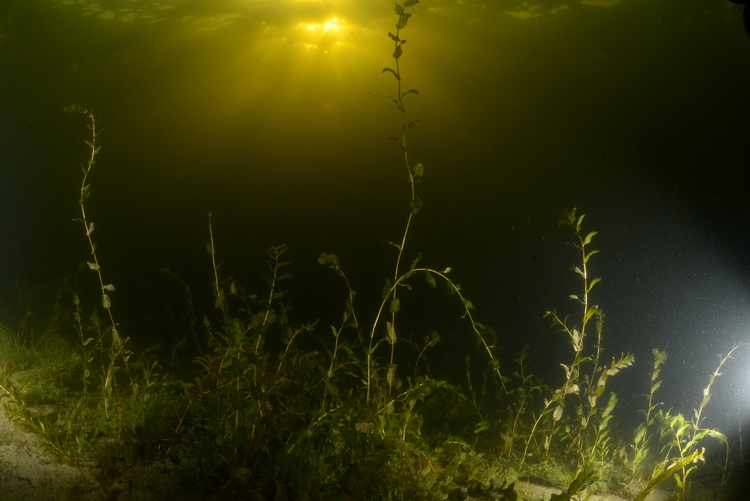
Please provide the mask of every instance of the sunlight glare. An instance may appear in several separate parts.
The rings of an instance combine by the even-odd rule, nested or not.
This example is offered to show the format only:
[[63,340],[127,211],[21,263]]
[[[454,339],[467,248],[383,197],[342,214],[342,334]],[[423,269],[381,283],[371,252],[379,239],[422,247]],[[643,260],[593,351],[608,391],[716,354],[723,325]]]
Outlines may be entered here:
[[338,17],[332,17],[321,23],[311,22],[300,22],[296,28],[297,31],[305,34],[305,41],[303,42],[306,48],[311,48],[322,49],[325,53],[330,48],[334,46],[341,46],[345,43],[343,39],[344,36],[353,34],[353,26],[348,25],[344,20]]

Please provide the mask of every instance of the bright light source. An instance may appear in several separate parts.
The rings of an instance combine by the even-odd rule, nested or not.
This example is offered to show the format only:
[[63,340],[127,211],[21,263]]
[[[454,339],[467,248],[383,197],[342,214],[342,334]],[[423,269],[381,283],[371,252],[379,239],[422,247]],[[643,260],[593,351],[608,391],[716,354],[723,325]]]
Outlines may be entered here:
[[338,30],[339,28],[339,22],[338,18],[333,18],[332,20],[327,22],[323,25],[323,29],[326,30]]
[[342,45],[343,42],[342,37],[348,33],[343,33],[348,28],[350,32],[352,27],[347,25],[346,21],[338,17],[332,17],[325,21],[320,23],[301,22],[297,26],[298,30],[305,33],[306,40],[303,42],[306,47],[327,48],[336,45]]
[[317,32],[321,33],[324,32],[339,31],[345,23],[345,21],[336,17],[335,17],[323,23],[300,23],[299,27],[311,32]]

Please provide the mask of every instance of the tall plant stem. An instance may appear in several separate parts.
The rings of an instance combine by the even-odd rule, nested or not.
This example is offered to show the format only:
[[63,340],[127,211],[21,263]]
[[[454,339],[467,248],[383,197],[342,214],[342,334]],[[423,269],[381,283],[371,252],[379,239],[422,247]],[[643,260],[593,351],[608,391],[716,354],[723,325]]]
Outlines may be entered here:
[[[397,91],[396,96],[392,97],[401,115],[401,128],[400,137],[397,141],[402,150],[404,164],[407,172],[410,190],[410,198],[409,205],[410,209],[402,235],[400,243],[396,246],[398,251],[393,274],[393,282],[395,283],[401,274],[400,266],[413,218],[420,208],[416,194],[416,187],[417,177],[410,163],[407,142],[407,133],[412,126],[408,123],[404,97],[409,94],[418,94],[415,88],[403,93],[400,58],[403,53],[402,45],[406,42],[400,38],[401,31],[406,25],[411,14],[406,11],[406,7],[416,4],[419,0],[407,1],[402,6],[397,3],[395,9],[398,16],[395,35],[389,32],[389,36],[394,42],[393,58],[395,59],[395,71],[391,70],[396,78],[396,85]],[[391,342],[390,365],[394,365],[395,342]],[[391,323],[395,333],[395,312],[391,312]],[[392,292],[392,300],[397,300],[397,290],[395,287]],[[421,177],[421,169],[417,174]]]
[[439,271],[429,268],[413,268],[396,279],[381,303],[376,315],[370,334],[369,344],[367,352],[367,381],[366,381],[368,400],[369,402],[370,389],[372,378],[373,353],[376,346],[374,340],[377,327],[384,312],[388,297],[392,295],[394,290],[414,274],[421,273],[444,280],[451,291],[459,297],[464,308],[464,317],[468,319],[477,338],[488,355],[492,369],[501,385],[503,390],[507,395],[506,378],[501,374],[499,361],[493,353],[493,347],[482,332],[484,326],[475,320],[471,312],[473,308],[471,301],[464,297],[459,286],[450,279],[446,274],[449,270]]
[[[410,209],[402,235],[399,243],[391,243],[398,249],[392,279],[395,285],[401,275],[401,262],[414,215],[421,209],[421,202],[416,195],[416,183],[422,174],[422,165],[418,164],[412,167],[409,158],[407,144],[407,134],[417,121],[408,122],[404,101],[404,97],[410,94],[418,94],[416,88],[403,92],[400,59],[403,53],[403,46],[406,41],[400,38],[401,31],[406,27],[408,20],[412,14],[406,11],[407,8],[419,3],[419,0],[405,0],[403,4],[395,3],[395,12],[398,17],[395,34],[389,31],[388,35],[394,44],[394,51],[392,56],[395,60],[395,68],[386,67],[381,71],[393,74],[396,80],[396,95],[390,97],[396,105],[401,115],[401,127],[400,136],[390,138],[398,143],[402,151],[404,164],[407,171],[410,189]],[[395,322],[396,311],[391,311],[391,319],[388,338],[391,345],[389,364],[389,377],[387,378],[390,392],[393,377],[396,339]],[[370,397],[371,368],[368,363],[367,401]],[[392,288],[389,295],[393,303],[397,302],[398,294],[396,288]],[[368,359],[372,355],[368,353]]]
[[216,253],[214,239],[213,228],[212,211],[208,211],[208,219],[209,239],[208,249],[212,262],[212,269],[214,277],[213,288],[213,292],[215,300],[214,307],[218,309],[222,312],[225,321],[229,320],[228,314],[226,309],[224,292],[219,281],[218,272],[218,268],[219,266],[216,261]]
[[[91,149],[86,164],[81,166],[83,174],[79,191],[79,206],[81,215],[80,220],[84,227],[85,236],[90,249],[91,260],[87,262],[88,267],[96,273],[100,289],[102,307],[104,308],[110,321],[111,330],[110,359],[103,385],[105,393],[109,398],[116,397],[115,378],[118,357],[122,362],[122,366],[125,370],[131,382],[134,386],[134,380],[130,372],[128,362],[131,352],[126,349],[126,341],[121,338],[117,329],[117,324],[112,313],[109,293],[115,291],[115,285],[105,282],[97,252],[97,248],[92,236],[94,229],[94,223],[89,220],[86,210],[86,202],[90,195],[90,189],[89,176],[93,167],[96,163],[96,159],[101,147],[97,145],[97,121],[92,109],[81,104],[75,104],[65,107],[64,112],[79,113],[88,118],[88,127],[91,132],[91,139],[84,142]],[[108,414],[108,399],[105,399],[105,410]]]

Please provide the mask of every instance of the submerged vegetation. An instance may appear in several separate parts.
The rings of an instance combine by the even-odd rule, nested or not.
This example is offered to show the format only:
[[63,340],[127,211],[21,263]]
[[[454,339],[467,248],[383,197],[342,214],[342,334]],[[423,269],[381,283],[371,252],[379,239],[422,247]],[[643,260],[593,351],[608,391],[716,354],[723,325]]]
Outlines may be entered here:
[[[703,425],[714,382],[738,345],[722,357],[690,419],[657,401],[667,354],[655,348],[650,381],[644,388],[643,421],[631,434],[615,432],[617,396],[607,388],[610,380],[636,363],[631,353],[613,357],[604,353],[605,315],[593,298],[601,278],[592,276],[595,231],[584,230],[584,216],[575,209],[564,211],[560,222],[577,254],[573,270],[581,282],[570,295],[570,314],[554,308],[545,314],[567,342],[568,358],[552,362],[561,367],[561,381],[550,386],[528,371],[528,346],[517,355],[514,369],[501,367],[502,336],[478,321],[474,306],[446,267],[422,266],[421,255],[408,250],[410,229],[423,204],[416,191],[425,166],[413,162],[407,139],[419,121],[409,118],[406,105],[419,91],[405,88],[400,60],[406,41],[402,36],[418,0],[407,0],[395,7],[393,66],[382,69],[396,80],[393,99],[400,116],[400,131],[392,140],[398,145],[410,190],[404,230],[391,245],[395,250],[393,273],[386,280],[373,318],[365,318],[340,257],[322,252],[317,261],[340,278],[344,291],[338,323],[324,326],[314,319],[296,325],[290,318],[285,286],[291,279],[286,244],[268,248],[266,290],[249,292],[223,273],[210,212],[206,223],[210,264],[205,274],[213,289],[213,304],[206,306],[202,322],[192,321],[184,329],[185,342],[194,344],[191,361],[165,356],[154,350],[135,348],[112,313],[114,285],[106,281],[106,263],[100,260],[86,203],[92,191],[90,176],[100,149],[96,114],[83,104],[65,108],[87,119],[89,158],[83,166],[79,197],[80,219],[89,249],[86,267],[96,275],[96,301],[87,304],[85,291],[74,291],[43,333],[0,329],[0,397],[7,413],[36,434],[53,455],[95,477],[102,499],[324,499],[381,500],[541,499],[524,482],[542,482],[557,488],[550,500],[584,499],[599,491],[642,501],[658,486],[669,488],[678,500],[689,496],[692,473],[705,459],[708,441],[722,445],[730,458],[730,443],[725,435]],[[465,381],[459,383],[428,369],[425,362],[442,339],[437,332],[416,340],[401,328],[402,296],[416,291],[418,281],[436,290],[440,284],[455,301],[468,338],[475,342],[484,360],[465,359]],[[189,309],[196,318],[189,287],[178,279],[189,298]],[[64,494],[71,500],[83,494],[72,490]]]

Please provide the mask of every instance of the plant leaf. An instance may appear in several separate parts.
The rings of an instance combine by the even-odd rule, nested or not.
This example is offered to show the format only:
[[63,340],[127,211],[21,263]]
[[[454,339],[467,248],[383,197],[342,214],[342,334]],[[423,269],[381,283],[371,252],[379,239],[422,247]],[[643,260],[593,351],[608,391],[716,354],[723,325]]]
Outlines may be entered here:
[[406,27],[408,20],[411,16],[412,14],[410,13],[402,12],[397,23],[396,28],[400,30]]
[[596,284],[601,281],[601,278],[597,277],[598,278],[594,278],[589,284],[587,288],[586,293],[589,293]]
[[600,251],[595,249],[587,253],[584,258],[584,264],[587,264],[591,256],[598,253]]
[[392,73],[397,80],[400,80],[400,76],[399,75],[396,71],[391,68],[387,67],[385,67],[381,72],[381,73],[388,72]]
[[392,323],[390,322],[386,322],[387,332],[387,339],[390,344],[395,344],[396,340],[396,336],[394,327]]
[[409,268],[409,270],[413,270],[421,259],[422,257],[421,253],[418,253],[416,257],[412,262]]
[[86,185],[81,188],[79,202],[79,204],[83,204],[89,197],[90,193],[90,185]]
[[418,163],[412,167],[412,174],[415,179],[418,179],[422,177],[424,173],[424,168],[422,163]]
[[426,272],[425,273],[425,279],[429,286],[436,287],[436,282],[434,276],[428,271]]
[[410,209],[412,213],[412,214],[416,214],[421,210],[422,206],[422,202],[420,198],[416,196],[410,203]]
[[395,313],[399,311],[400,309],[400,300],[397,296],[396,298],[392,299],[389,306],[389,312],[391,313]]
[[559,406],[554,410],[553,415],[553,420],[555,421],[559,421],[562,416],[563,412],[563,407],[561,406]]
[[583,244],[583,245],[587,245],[591,242],[592,238],[598,233],[595,231],[591,231],[593,232],[588,233],[584,239]]

